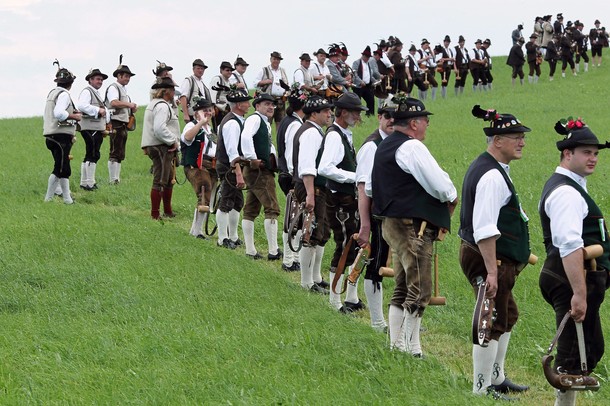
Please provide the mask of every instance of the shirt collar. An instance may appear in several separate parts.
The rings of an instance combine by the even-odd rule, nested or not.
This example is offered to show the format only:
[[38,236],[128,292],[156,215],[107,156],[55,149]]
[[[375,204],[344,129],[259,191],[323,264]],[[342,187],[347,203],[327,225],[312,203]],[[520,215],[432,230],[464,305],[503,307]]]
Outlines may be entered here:
[[351,136],[352,134],[352,133],[349,129],[341,127],[335,120],[333,124],[337,126],[345,135],[347,135]]
[[383,130],[379,129],[379,132],[383,140],[384,139],[386,138],[390,135],[386,133]]
[[555,172],[566,176],[570,178],[576,182],[586,191],[586,178],[579,175],[567,169],[560,166],[558,166]]

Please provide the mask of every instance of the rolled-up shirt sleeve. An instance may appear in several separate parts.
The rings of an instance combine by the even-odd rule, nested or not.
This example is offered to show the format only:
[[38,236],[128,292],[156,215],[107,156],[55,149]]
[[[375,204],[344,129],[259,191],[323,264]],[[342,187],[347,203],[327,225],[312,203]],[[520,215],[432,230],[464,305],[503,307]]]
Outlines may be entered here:
[[544,209],[550,220],[550,225],[553,245],[558,248],[562,258],[579,249],[585,246],[582,238],[583,224],[583,220],[588,214],[588,207],[584,199],[576,189],[570,186],[565,185],[555,189],[546,199]]
[[72,102],[69,93],[66,91],[59,93],[53,112],[54,116],[57,120],[62,121],[66,120],[68,118],[69,114],[67,110]]
[[344,170],[337,167],[337,165],[344,159],[344,149],[341,137],[336,131],[331,131],[326,136],[324,140],[324,150],[319,165],[318,171],[321,175],[339,183],[354,183],[356,178],[356,173]]
[[498,238],[501,234],[497,226],[500,209],[507,204],[511,197],[511,193],[501,173],[496,169],[491,169],[484,174],[477,183],[476,192],[476,197],[473,208],[473,236],[476,243],[482,240],[493,237]]
[[447,173],[441,169],[437,162],[427,149],[424,144],[417,140],[412,140],[402,144],[397,150],[395,157],[397,163],[406,173],[410,173],[426,191],[429,194],[442,202],[453,202],[457,197],[457,191]]

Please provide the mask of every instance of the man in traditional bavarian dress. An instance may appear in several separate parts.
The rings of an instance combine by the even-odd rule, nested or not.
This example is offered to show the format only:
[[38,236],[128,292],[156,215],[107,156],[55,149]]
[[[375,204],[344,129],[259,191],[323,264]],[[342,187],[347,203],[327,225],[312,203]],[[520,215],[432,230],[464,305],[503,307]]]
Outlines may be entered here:
[[469,72],[470,56],[467,49],[465,47],[465,38],[460,34],[458,41],[458,46],[455,47],[456,56],[455,57],[456,74],[456,78],[454,87],[456,96],[463,93],[467,77]]
[[214,118],[215,128],[221,122],[224,117],[230,110],[226,96],[229,90],[230,84],[230,79],[234,70],[231,64],[227,61],[223,61],[220,66],[220,74],[213,77],[210,82],[210,89],[211,101],[214,105],[215,114]]
[[309,244],[303,246],[299,253],[301,272],[301,286],[312,292],[324,294],[328,294],[328,282],[323,281],[321,274],[321,264],[324,252],[324,246],[330,237],[330,232],[327,217],[326,204],[328,192],[326,188],[326,178],[318,173],[318,166],[322,152],[323,128],[331,123],[331,108],[334,106],[322,97],[314,95],[307,100],[303,109],[305,116],[305,123],[299,128],[294,137],[293,146],[293,163],[295,186],[295,196],[300,203],[305,203],[305,210],[315,214],[316,226],[313,230]]
[[241,148],[244,159],[250,162],[244,168],[244,179],[248,187],[243,214],[242,227],[247,256],[257,260],[263,257],[255,249],[254,238],[254,221],[259,214],[262,206],[264,210],[264,229],[268,244],[268,260],[281,260],[282,253],[278,246],[277,237],[278,225],[277,218],[280,213],[279,204],[277,199],[275,178],[274,174],[277,169],[277,153],[271,139],[271,125],[269,121],[274,116],[274,99],[271,95],[264,93],[257,93],[252,103],[256,112],[245,120],[241,136]]
[[455,62],[455,50],[450,47],[451,39],[449,35],[444,36],[443,44],[441,54],[442,55],[437,64],[442,66],[443,70],[441,73],[441,93],[443,98],[446,98],[446,90],[451,73],[453,70],[457,75],[458,71]]
[[431,99],[434,100],[436,99],[436,94],[438,86],[438,83],[435,78],[435,74],[437,65],[436,61],[435,52],[430,46],[430,44],[428,40],[424,38],[421,42],[421,48],[417,51],[419,56],[420,63],[426,65],[426,70],[424,73],[424,84],[427,85],[428,89],[431,89]]
[[[554,129],[566,138],[556,143],[561,155],[559,165],[544,187],[539,207],[544,241],[547,254],[539,279],[539,283],[543,298],[554,308],[557,326],[569,310],[572,320],[567,323],[557,342],[557,354],[554,367],[558,372],[579,375],[583,374],[581,367],[577,335],[574,322],[582,323],[588,372],[592,372],[604,354],[604,340],[600,318],[600,306],[603,301],[608,285],[608,272],[610,268],[610,239],[602,212],[587,190],[587,177],[593,174],[598,161],[599,150],[607,148],[609,143],[601,143],[589,127],[581,119],[558,122]],[[571,406],[576,404],[576,392],[572,390],[562,392],[557,390],[556,406]],[[583,248],[596,244],[602,245],[603,253],[593,261],[584,261]]]
[[194,113],[194,120],[186,124],[181,135],[181,150],[185,175],[193,187],[197,200],[190,234],[201,239],[206,239],[202,231],[204,218],[203,213],[210,210],[211,193],[217,181],[215,166],[216,144],[216,136],[212,133],[211,120],[214,115],[213,104],[208,99],[200,98],[193,107]]
[[248,91],[248,87],[243,76],[245,73],[249,65],[243,58],[238,55],[234,63],[234,71],[229,79],[229,83],[235,85],[237,89],[241,89],[246,91]]
[[450,218],[457,203],[457,192],[447,173],[443,171],[423,143],[429,123],[429,113],[421,101],[407,97],[404,93],[400,93],[391,100],[398,105],[392,116],[394,121],[394,132],[380,143],[375,154],[372,177],[373,214],[382,219],[382,235],[392,250],[396,286],[392,298],[388,315],[390,342],[391,348],[419,357],[423,356],[419,335],[422,317],[432,295],[432,258],[433,244],[442,229],[450,229]]
[[240,216],[240,212],[244,204],[242,189],[245,185],[240,164],[241,160],[240,138],[246,115],[250,106],[249,102],[252,98],[244,89],[230,91],[227,96],[231,112],[225,116],[219,126],[218,132],[217,159],[217,172],[221,182],[220,191],[221,196],[216,214],[216,221],[218,229],[218,245],[232,250],[242,243],[238,236],[238,227]]
[[82,119],[80,123],[80,127],[81,135],[85,143],[86,150],[84,159],[81,165],[81,175],[80,188],[89,192],[98,188],[95,178],[96,168],[97,163],[100,158],[100,150],[106,130],[106,125],[110,118],[101,96],[98,92],[107,76],[98,69],[91,69],[85,79],[89,85],[83,89],[80,94],[77,105],[78,109],[82,114]]
[[492,58],[488,52],[488,48],[492,45],[490,39],[485,39],[483,42],[482,48],[484,55],[485,61],[484,70],[484,74],[487,82],[486,89],[491,90],[492,88],[493,76],[491,72],[492,68]]
[[54,161],[54,168],[48,180],[48,186],[44,201],[49,201],[53,199],[57,186],[60,186],[64,203],[69,204],[73,203],[69,187],[69,178],[71,174],[70,159],[70,152],[72,145],[75,141],[76,122],[80,121],[82,117],[72,102],[69,91],[76,77],[68,70],[60,67],[59,62],[55,61],[58,66],[55,81],[57,85],[47,96],[44,117],[43,133],[47,148],[51,151]]
[[[338,98],[335,104],[335,122],[327,128],[322,147],[322,154],[319,161],[318,173],[327,179],[328,199],[326,203],[327,212],[326,216],[335,242],[335,248],[330,267],[330,281],[335,280],[335,274],[341,258],[343,251],[353,234],[357,233],[359,225],[358,204],[356,197],[356,154],[354,149],[352,132],[349,128],[360,122],[360,113],[368,109],[361,105],[361,100],[355,93],[347,92]],[[346,303],[342,304],[340,295],[331,291],[329,299],[332,307],[346,313],[363,309],[364,305],[358,297],[357,285],[347,284]],[[352,244],[344,265],[352,265],[356,256],[355,246]],[[337,286],[342,286],[343,274],[338,281]]]
[[291,86],[289,80],[283,67],[279,67],[280,63],[283,59],[280,53],[275,51],[270,54],[270,65],[263,68],[257,75],[255,79],[256,87],[260,89],[263,93],[269,94],[273,97],[275,105],[275,111],[271,121],[276,122],[276,128],[285,115],[285,102],[284,98],[286,91],[281,85],[280,80],[287,86]]
[[[303,123],[305,114],[303,108],[309,95],[308,91],[304,91],[299,87],[300,83],[295,81],[293,84],[293,89],[288,99],[289,106],[287,110],[287,115],[279,124],[277,134],[278,168],[280,172],[278,176],[278,184],[285,195],[288,195],[289,191],[294,188],[294,171],[293,164],[294,136]],[[300,270],[300,266],[298,253],[292,251],[289,245],[289,238],[291,238],[288,232],[283,232],[283,258],[282,269],[289,272]],[[284,230],[288,228],[288,224],[284,224]],[[285,210],[289,211],[288,206]]]
[[368,110],[366,114],[368,117],[374,113],[375,99],[374,90],[373,86],[375,82],[381,79],[376,60],[372,56],[371,49],[368,45],[361,54],[361,58],[353,62],[352,66],[355,76],[359,78],[360,80],[361,87],[354,86],[354,92],[363,99],[366,104]]
[[328,89],[328,83],[331,78],[330,71],[326,65],[326,61],[329,55],[321,48],[313,53],[316,59],[310,66],[309,70],[315,83],[319,83],[320,85],[319,90],[315,93],[322,97],[326,97],[327,87]]
[[[331,44],[328,53],[329,57],[326,61],[326,65],[330,74],[331,78],[328,85],[332,85],[331,90],[335,89],[342,93],[347,92],[353,83],[352,76],[346,69],[347,65],[342,64],[340,60],[341,54],[341,49],[339,45],[335,44]],[[334,91],[327,98],[330,100],[336,100],[341,94]]]
[[324,81],[320,81],[316,84],[310,71],[311,61],[312,59],[308,53],[304,53],[299,57],[300,61],[300,66],[295,71],[293,76],[294,80],[294,83],[300,83],[300,89],[304,89],[312,94],[317,94],[320,87],[323,82]]
[[494,299],[497,316],[492,325],[488,346],[473,345],[473,394],[488,394],[496,399],[510,400],[503,393],[526,391],[529,387],[515,384],[508,379],[504,372],[504,364],[512,329],[518,318],[518,308],[512,294],[512,289],[520,272],[527,263],[530,255],[528,224],[528,219],[521,207],[516,190],[509,175],[509,162],[522,158],[522,150],[525,145],[525,133],[531,130],[510,114],[499,114],[492,110],[483,110],[478,105],[473,108],[473,115],[490,122],[490,126],[484,129],[487,140],[487,150],[474,160],[466,173],[463,184],[459,235],[461,239],[460,264],[464,274],[477,293],[477,277],[486,282],[486,298]]
[[381,221],[372,216],[372,187],[371,178],[375,153],[379,144],[393,132],[393,120],[391,115],[396,107],[390,102],[386,102],[379,107],[378,112],[379,127],[365,140],[357,155],[356,182],[358,190],[358,208],[360,219],[360,229],[358,233],[358,244],[363,248],[371,237],[371,250],[370,255],[371,261],[367,264],[364,279],[364,289],[369,309],[372,329],[382,332],[388,329],[383,310],[383,289],[382,282],[383,278],[379,273],[379,269],[386,265],[390,248],[387,243],[382,237]]
[[200,59],[198,58],[192,62],[192,75],[185,78],[180,89],[180,96],[179,101],[183,114],[184,123],[190,122],[194,113],[192,107],[195,103],[194,98],[205,98],[212,101],[212,97],[208,88],[203,81],[203,75],[208,66]]
[[470,72],[472,76],[473,80],[473,92],[484,90],[487,90],[487,78],[485,74],[485,66],[486,62],[484,52],[482,48],[483,43],[481,39],[477,39],[475,42],[475,48],[472,49],[473,53],[469,64]]
[[126,91],[125,87],[129,84],[131,77],[136,75],[130,71],[128,66],[122,64],[122,54],[119,59],[120,63],[112,75],[116,78],[116,82],[111,84],[106,90],[105,101],[105,105],[111,113],[111,121],[113,130],[110,135],[110,147],[108,164],[109,178],[109,182],[113,184],[120,183],[121,164],[125,157],[125,151],[128,133],[127,126],[131,116],[137,111],[137,104],[132,102]]
[[151,88],[156,90],[155,97],[147,106],[144,116],[141,147],[152,161],[153,181],[150,193],[151,205],[151,219],[160,220],[160,205],[163,200],[164,217],[175,217],[172,207],[173,184],[175,180],[175,171],[174,160],[179,147],[180,131],[178,116],[172,106],[175,95],[175,90],[177,86],[170,77],[160,78]]

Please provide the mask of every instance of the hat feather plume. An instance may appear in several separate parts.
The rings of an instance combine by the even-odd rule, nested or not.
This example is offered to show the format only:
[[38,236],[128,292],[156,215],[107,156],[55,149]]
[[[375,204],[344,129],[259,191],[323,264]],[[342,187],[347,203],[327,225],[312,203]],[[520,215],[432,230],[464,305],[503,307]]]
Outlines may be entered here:
[[57,65],[59,71],[60,68],[61,70],[60,64],[58,60],[59,59],[55,59],[55,62],[54,60],[53,65]]
[[497,114],[496,110],[490,109],[486,110],[482,109],[480,105],[475,105],[472,109],[472,115],[477,118],[482,119],[485,121],[492,121],[496,118]]
[[217,82],[216,86],[212,86],[212,90],[217,91],[227,91],[227,92],[231,90],[230,88],[224,85],[223,85],[219,82]]
[[119,65],[122,65],[123,55],[124,54],[120,54],[119,59]]
[[559,134],[564,136],[569,134],[569,131],[565,124],[560,120],[558,121],[557,121],[554,127],[555,131]]
[[290,91],[291,90],[290,86],[281,79],[280,78],[279,84],[280,82],[280,86],[286,91]]

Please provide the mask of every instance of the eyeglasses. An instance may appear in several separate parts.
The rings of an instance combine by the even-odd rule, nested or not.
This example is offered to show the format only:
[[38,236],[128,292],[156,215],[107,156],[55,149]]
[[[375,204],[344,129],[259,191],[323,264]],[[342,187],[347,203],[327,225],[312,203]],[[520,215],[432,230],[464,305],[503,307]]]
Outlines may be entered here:
[[422,120],[426,122],[428,125],[430,121],[429,117],[425,116],[427,117],[421,117],[416,119],[416,121],[420,121]]
[[391,119],[392,117],[390,113],[384,112],[382,115],[383,118],[387,120]]
[[524,135],[501,135],[499,136],[503,137],[518,141],[524,141],[526,140],[526,136]]

